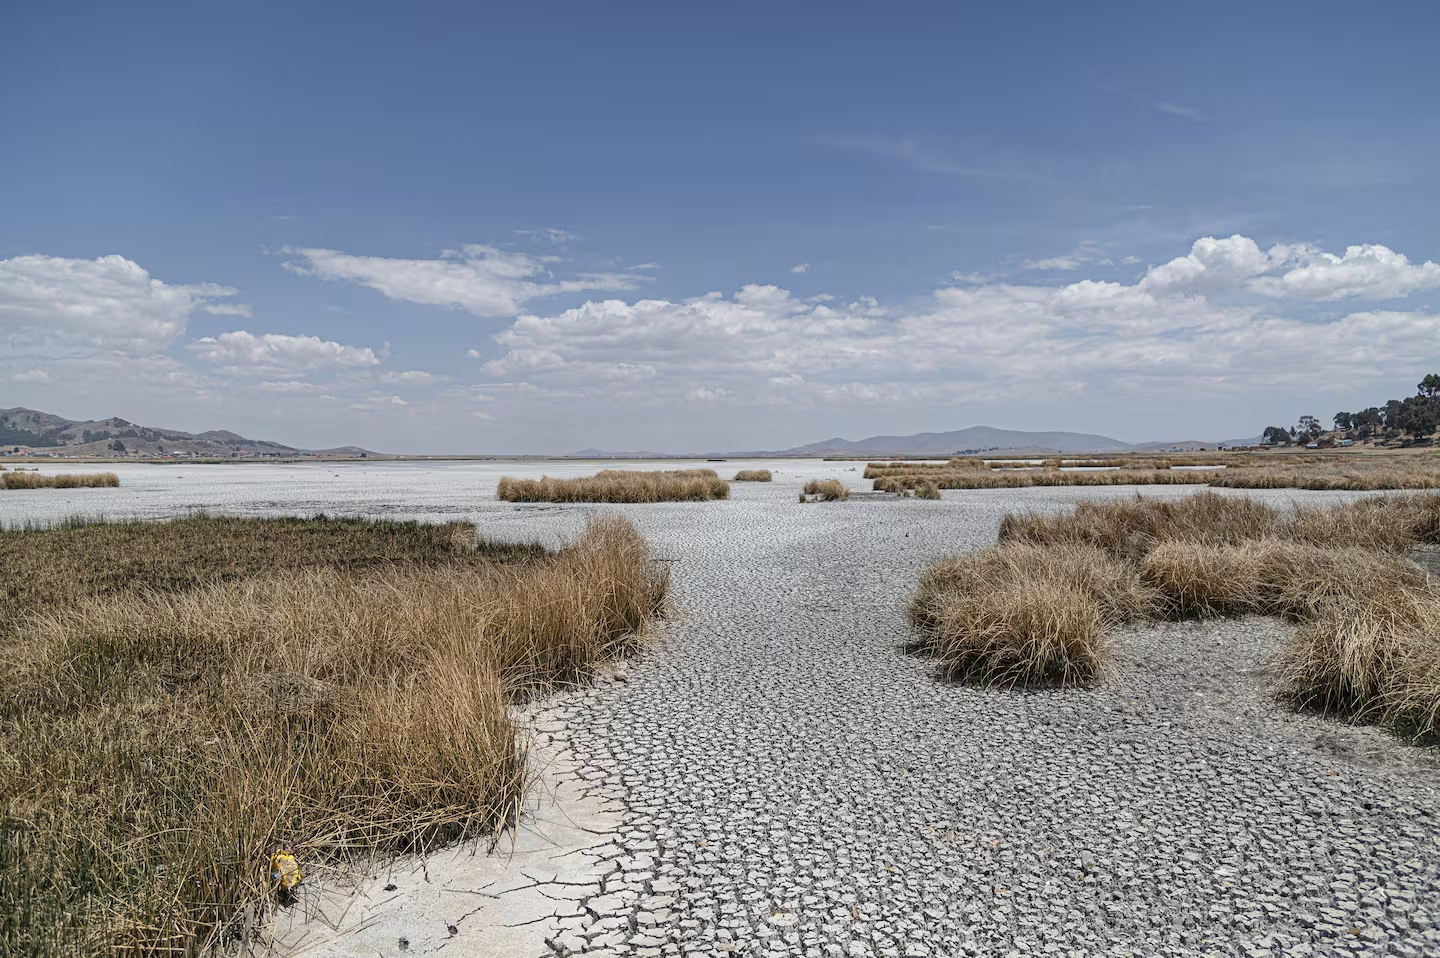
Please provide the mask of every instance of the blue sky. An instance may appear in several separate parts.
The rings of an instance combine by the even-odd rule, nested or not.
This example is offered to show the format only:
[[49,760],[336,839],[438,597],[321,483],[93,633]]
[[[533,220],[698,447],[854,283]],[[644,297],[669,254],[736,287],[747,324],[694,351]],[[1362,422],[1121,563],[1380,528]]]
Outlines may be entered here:
[[222,428],[310,447],[350,443],[413,452],[563,452],[584,446],[669,450],[777,448],[825,438],[972,426],[1099,431],[1125,439],[1225,439],[1402,395],[1440,360],[1440,231],[1436,230],[1440,8],[1428,3],[1106,4],[544,4],[16,4],[0,37],[0,401],[88,419],[113,415],[178,429]]

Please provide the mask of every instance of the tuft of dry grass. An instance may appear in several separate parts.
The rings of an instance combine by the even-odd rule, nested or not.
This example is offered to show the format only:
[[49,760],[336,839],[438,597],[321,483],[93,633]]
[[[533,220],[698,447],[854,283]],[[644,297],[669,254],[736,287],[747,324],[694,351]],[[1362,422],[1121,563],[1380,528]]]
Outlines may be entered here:
[[771,471],[767,469],[761,469],[757,470],[739,470],[734,477],[733,481],[742,482],[771,482],[773,478]]
[[848,499],[850,494],[848,488],[838,480],[832,479],[824,480],[811,480],[804,486],[801,496],[801,501],[835,501]]
[[[1340,710],[1430,739],[1440,732],[1440,585],[1406,558],[1418,544],[1440,540],[1440,495],[1423,494],[1373,498],[1326,508],[1302,508],[1286,514],[1251,500],[1205,492],[1179,501],[1084,502],[1064,516],[1012,515],[1003,519],[997,547],[931,567],[912,600],[912,614],[947,675],[1064,684],[1102,669],[1103,643],[1081,626],[1099,614],[1102,628],[1126,617],[1172,617],[1256,614],[1282,616],[1300,625],[1283,655],[1285,693],[1300,704]],[[1097,556],[1124,569],[1135,584],[1097,579],[1082,570],[1100,567]],[[1057,649],[1073,649],[1074,663],[1062,669]],[[1094,596],[1125,596],[1109,611]],[[944,638],[978,631],[969,643]]]
[[[0,693],[0,954],[198,953],[233,934],[244,909],[272,899],[267,858],[276,847],[293,850],[307,868],[362,850],[416,850],[492,830],[511,819],[524,782],[523,754],[507,711],[516,695],[582,678],[599,663],[626,650],[663,605],[668,576],[630,524],[608,517],[592,522],[573,546],[552,555],[532,546],[512,555],[477,547],[473,527],[399,524],[296,525],[294,520],[231,520],[230,535],[196,536],[218,519],[160,524],[138,542],[131,580],[93,570],[80,586],[24,592],[26,609],[1,626],[0,661],[9,679]],[[88,544],[120,563],[96,527],[2,533],[38,566],[66,552],[41,540]],[[200,569],[177,579],[157,557],[176,544]],[[226,554],[236,541],[247,544],[238,559]],[[267,542],[277,561],[263,572]]]
[[912,619],[926,631],[925,649],[940,657],[945,677],[991,685],[1073,685],[1091,682],[1106,671],[1104,628],[1149,612],[1154,600],[1134,569],[1093,547],[1075,544],[1057,548],[1020,544],[1003,546],[937,564],[925,572],[911,607]]
[[498,499],[515,502],[642,503],[668,501],[700,501],[729,498],[729,485],[711,469],[695,469],[647,471],[619,470],[602,470],[594,476],[566,479],[545,476],[538,480],[501,477],[497,492]]
[[942,498],[941,492],[937,485],[933,482],[927,481],[918,482],[913,488],[912,493],[916,498],[938,500]]
[[43,475],[39,473],[16,470],[0,477],[0,489],[73,488],[119,487],[120,483],[118,476],[112,472],[89,474],[66,473]]

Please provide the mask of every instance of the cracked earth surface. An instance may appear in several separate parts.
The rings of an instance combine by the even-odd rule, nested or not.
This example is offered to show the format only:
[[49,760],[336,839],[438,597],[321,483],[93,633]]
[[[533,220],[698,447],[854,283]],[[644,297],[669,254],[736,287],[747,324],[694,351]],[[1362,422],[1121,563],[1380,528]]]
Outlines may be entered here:
[[[1440,759],[1377,730],[1291,712],[1275,701],[1271,661],[1287,627],[1262,619],[1160,625],[1117,635],[1120,666],[1114,679],[1094,691],[1020,693],[942,684],[929,662],[906,654],[905,602],[923,566],[948,553],[991,545],[1002,514],[1020,508],[1059,509],[1079,499],[1134,492],[1067,489],[947,492],[942,502],[859,496],[847,502],[799,505],[791,485],[738,486],[730,502],[624,508],[673,566],[676,610],[653,644],[612,680],[532,705],[542,747],[564,756],[568,786],[612,816],[588,845],[590,872],[552,890],[553,906],[523,951],[486,949],[483,936],[504,925],[479,908],[467,938],[480,953],[616,956],[1285,955],[1440,955]],[[486,531],[501,536],[568,535],[591,509],[496,507],[476,516]],[[1284,491],[1258,496],[1273,502],[1325,502],[1337,496]],[[1179,496],[1187,490],[1156,488],[1146,495]]]

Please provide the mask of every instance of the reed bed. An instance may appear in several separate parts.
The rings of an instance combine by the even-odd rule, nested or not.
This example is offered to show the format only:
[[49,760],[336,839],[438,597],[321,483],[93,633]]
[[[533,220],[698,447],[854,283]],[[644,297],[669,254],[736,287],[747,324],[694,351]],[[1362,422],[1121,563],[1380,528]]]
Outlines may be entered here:
[[118,476],[113,472],[86,474],[63,473],[59,474],[45,474],[17,470],[0,475],[0,489],[75,488],[87,488],[118,487],[120,483]]
[[1334,710],[1433,742],[1440,732],[1440,586],[1406,558],[1420,544],[1440,541],[1440,494],[1379,497],[1327,508],[1302,508],[1287,514],[1248,499],[1206,492],[1175,502],[1144,500],[1080,504],[1065,516],[1010,515],[1002,522],[998,546],[933,566],[924,576],[911,603],[911,616],[923,633],[922,647],[939,657],[947,677],[1004,685],[1077,685],[1101,679],[1110,665],[1103,633],[1118,623],[1134,619],[1248,615],[1280,616],[1299,625],[1282,655],[1283,693],[1299,705]]
[[1187,485],[1204,485],[1219,473],[1204,471],[1180,471],[1158,470],[1146,472],[1133,472],[1125,470],[1101,471],[1072,471],[1032,469],[1028,470],[1013,469],[981,472],[971,470],[959,471],[943,471],[905,475],[891,475],[874,479],[873,487],[876,491],[899,492],[911,489],[921,482],[931,482],[941,489],[1007,489],[1047,486]]
[[[96,526],[2,532],[4,561],[19,551],[40,574],[41,588],[12,590],[11,615],[0,623],[0,663],[8,677],[0,696],[0,953],[38,955],[199,953],[219,944],[235,946],[247,914],[260,920],[276,898],[267,863],[275,849],[292,850],[307,871],[359,852],[419,850],[496,829],[511,820],[525,781],[524,754],[507,710],[517,695],[583,678],[600,663],[627,650],[664,603],[668,576],[630,524],[607,517],[593,522],[572,546],[554,554],[533,546],[508,551],[479,542],[472,526],[201,519],[156,525],[135,539],[133,568],[115,555],[125,537]],[[40,567],[68,555],[78,584],[66,585]],[[171,563],[164,552],[186,554],[189,563]]]
[[[990,469],[933,464],[871,463],[865,473],[877,491],[903,492],[926,480],[944,489],[1023,488],[1033,486],[1090,486],[1180,484],[1206,485],[1217,488],[1295,488],[1319,490],[1371,491],[1440,489],[1440,458],[1432,455],[1283,455],[1184,459],[1137,458],[1074,460],[1048,460],[1041,466],[1016,461],[989,463]],[[1105,466],[1108,471],[1085,471],[1063,466]]]
[[838,480],[832,479],[824,480],[810,480],[803,488],[800,498],[800,502],[813,501],[836,501],[849,499],[850,493],[848,488]]
[[729,498],[729,484],[710,469],[698,468],[682,470],[641,471],[625,470],[603,470],[593,476],[567,479],[544,476],[538,480],[501,477],[496,495],[502,500],[516,502],[642,503],[668,501],[702,501]]
[[741,482],[771,482],[773,478],[771,471],[767,469],[760,469],[758,470],[741,470],[737,472],[732,481]]

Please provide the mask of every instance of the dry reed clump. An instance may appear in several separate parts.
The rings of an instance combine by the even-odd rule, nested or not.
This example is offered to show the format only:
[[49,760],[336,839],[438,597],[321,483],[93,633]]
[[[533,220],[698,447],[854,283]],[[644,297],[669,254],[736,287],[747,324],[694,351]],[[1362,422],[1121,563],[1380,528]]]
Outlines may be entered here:
[[[1326,508],[1300,508],[1289,515],[1248,499],[1206,492],[1178,501],[1085,502],[1064,516],[1010,515],[1002,521],[998,547],[931,568],[912,601],[912,616],[925,629],[946,673],[987,676],[986,667],[1035,676],[1046,682],[1065,682],[1069,673],[1054,672],[1054,635],[1077,635],[1075,647],[1089,653],[1093,645],[1079,642],[1086,613],[1079,603],[1090,584],[1076,585],[1076,553],[1102,556],[1134,574],[1147,604],[1121,603],[1131,616],[1172,617],[1259,614],[1285,617],[1300,626],[1282,655],[1285,692],[1300,704],[1340,710],[1430,739],[1440,733],[1440,587],[1406,557],[1418,544],[1440,540],[1440,496],[1427,494],[1373,498]],[[994,623],[1000,613],[990,610],[992,596],[1009,597],[1018,626],[1005,633],[989,625],[980,668],[974,646],[946,647],[940,639],[947,634],[962,634],[974,623]],[[1055,595],[1049,607],[1034,597],[1042,584],[1022,593],[1014,584],[1022,574],[1028,583],[1048,583]],[[1131,595],[1134,589],[1110,584],[1102,587]],[[1032,673],[1022,664],[1026,655],[1035,657]]]
[[[1414,489],[1440,489],[1440,457],[1408,455],[1356,456],[1344,453],[1330,456],[1265,456],[1145,457],[1046,459],[1040,465],[1024,460],[990,461],[988,470],[956,467],[956,459],[945,465],[893,463],[872,463],[865,476],[875,480],[875,490],[900,492],[923,480],[935,481],[940,488],[967,489],[1071,485],[1089,486],[1112,485],[1198,484],[1221,488],[1291,488],[1362,491]],[[1065,466],[1107,467],[1110,471],[1075,470]]]
[[800,502],[813,501],[836,501],[848,499],[850,494],[848,488],[838,480],[832,479],[824,480],[810,480],[803,488],[800,498]]
[[942,499],[941,491],[934,482],[926,481],[922,481],[913,487],[912,494],[917,498],[935,500]]
[[[614,518],[595,521],[568,550],[500,563],[467,543],[454,528],[408,539],[417,555],[390,561],[285,568],[253,576],[178,584],[160,579],[79,596],[10,621],[0,658],[8,676],[0,701],[0,953],[31,954],[198,952],[234,933],[245,908],[269,898],[268,857],[279,846],[293,851],[307,867],[360,850],[414,850],[492,830],[512,816],[524,779],[523,756],[506,710],[516,694],[575,679],[627,648],[663,604],[668,578],[634,528]],[[405,554],[381,534],[376,551]],[[291,548],[295,530],[280,529],[279,539]],[[45,532],[4,533],[38,539]]]
[[1042,469],[1022,464],[1012,468],[996,468],[989,471],[955,470],[884,475],[874,479],[873,487],[876,491],[899,492],[910,489],[920,482],[930,481],[942,489],[984,489],[1068,486],[1171,485],[1205,485],[1216,473],[1205,471],[1181,471],[1155,470],[1148,472],[1132,472],[1124,470],[1100,471],[1068,471],[1057,469]]
[[742,482],[771,482],[773,478],[771,471],[767,469],[761,469],[757,470],[739,470],[734,477],[733,481]]
[[17,470],[0,477],[0,489],[73,488],[119,487],[119,477],[113,472],[89,474],[57,474],[43,475],[36,472],[25,472]]
[[505,501],[524,502],[642,503],[668,501],[700,501],[729,498],[729,485],[711,469],[698,468],[682,470],[641,471],[623,470],[602,470],[594,476],[569,479],[543,477],[537,480],[501,477],[497,491],[498,498]]
[[993,685],[1076,685],[1096,680],[1106,669],[1105,628],[1148,612],[1154,600],[1133,569],[1093,547],[1074,545],[1054,549],[1023,544],[998,547],[935,565],[923,576],[911,609],[913,619],[927,632],[923,648],[941,658],[941,671],[947,678]]

